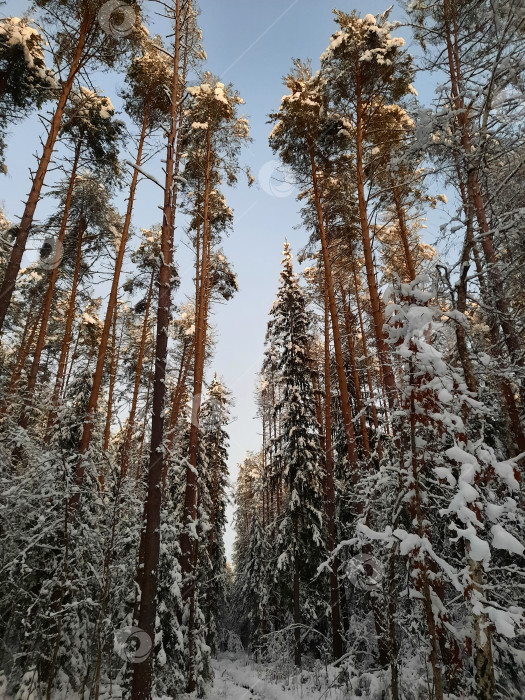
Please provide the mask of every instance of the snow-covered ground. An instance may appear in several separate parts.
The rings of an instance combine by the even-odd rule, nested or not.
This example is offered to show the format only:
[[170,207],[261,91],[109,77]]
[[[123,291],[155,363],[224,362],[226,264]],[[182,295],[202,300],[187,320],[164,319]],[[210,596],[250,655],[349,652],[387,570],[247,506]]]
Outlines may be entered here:
[[[355,694],[351,684],[345,683],[339,671],[332,667],[317,666],[310,670],[304,670],[298,673],[291,670],[288,674],[283,674],[283,667],[278,668],[272,664],[256,664],[253,659],[246,655],[236,655],[231,653],[221,655],[212,662],[215,673],[213,685],[207,690],[206,697],[211,699],[240,700],[325,700],[348,700],[364,696]],[[382,697],[381,682],[375,677],[370,676],[364,680],[368,690],[373,692],[368,697]]]
[[[347,662],[334,666],[325,666],[319,661],[304,656],[304,669],[298,672],[285,654],[279,662],[256,663],[252,657],[244,653],[227,652],[211,660],[215,678],[205,689],[205,699],[210,700],[384,700],[391,697],[389,689],[389,673],[379,669],[374,672],[359,672]],[[424,674],[414,658],[414,665],[408,664],[400,681],[401,696],[407,700],[427,700],[431,693],[428,676]],[[45,695],[45,684],[38,689],[35,685],[33,674],[28,671],[16,696],[7,696],[5,676],[0,675],[0,700],[41,700]],[[116,683],[101,682],[99,700],[124,700],[130,696]],[[56,691],[51,694],[51,700],[85,700],[90,694],[86,687],[83,695],[67,690]],[[452,694],[445,695],[446,700],[471,700],[472,694],[465,690],[456,695]],[[178,700],[197,700],[197,693],[176,696]],[[172,696],[155,696],[153,700],[175,700]]]

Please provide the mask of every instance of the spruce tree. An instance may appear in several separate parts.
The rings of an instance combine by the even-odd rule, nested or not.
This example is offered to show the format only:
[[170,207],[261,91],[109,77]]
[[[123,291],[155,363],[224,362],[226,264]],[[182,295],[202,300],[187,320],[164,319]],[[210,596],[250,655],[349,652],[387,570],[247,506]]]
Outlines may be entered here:
[[277,537],[277,547],[279,552],[278,571],[290,577],[289,585],[292,591],[291,609],[294,625],[295,650],[294,655],[295,665],[301,666],[301,625],[314,621],[322,604],[319,581],[311,582],[325,551],[323,528],[323,501],[322,484],[324,478],[308,353],[309,321],[304,294],[293,271],[290,247],[286,241],[284,248],[280,286],[271,314],[269,332],[278,352],[278,368],[281,396],[277,407],[281,414],[281,454],[284,482],[287,488],[287,501]]

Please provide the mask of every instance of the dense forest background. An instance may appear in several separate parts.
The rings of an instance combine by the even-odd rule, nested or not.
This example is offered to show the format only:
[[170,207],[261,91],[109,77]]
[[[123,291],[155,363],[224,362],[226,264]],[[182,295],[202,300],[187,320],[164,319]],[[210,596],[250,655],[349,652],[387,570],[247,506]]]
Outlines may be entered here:
[[[152,2],[36,0],[30,16],[0,18],[0,168],[10,178],[10,132],[21,120],[40,125],[40,148],[15,220],[0,210],[0,696],[11,699],[233,697],[233,691],[260,697],[520,698],[525,675],[523,574],[524,536],[525,383],[523,269],[525,12],[517,0],[413,0],[403,7],[376,15],[336,10],[334,30],[319,61],[291,58],[281,104],[267,104],[269,145],[281,165],[271,184],[249,169],[250,131],[243,98],[232,85],[210,71],[196,4],[191,0]],[[300,246],[294,251],[285,238],[277,295],[269,315],[255,392],[261,440],[241,463],[232,497],[228,463],[235,394],[213,367],[222,328],[213,320],[217,308],[243,293],[223,242],[236,223],[228,189],[239,183],[297,194]],[[233,560],[227,563],[225,536],[231,499],[236,506]],[[137,212],[153,200],[159,215],[148,227],[136,226]],[[415,77],[436,86],[432,100],[419,102]],[[96,84],[119,75],[118,95],[107,95]],[[232,347],[243,347],[243,326],[225,338]],[[417,49],[411,55],[401,34],[410,34]],[[247,274],[259,265],[254,253]]]

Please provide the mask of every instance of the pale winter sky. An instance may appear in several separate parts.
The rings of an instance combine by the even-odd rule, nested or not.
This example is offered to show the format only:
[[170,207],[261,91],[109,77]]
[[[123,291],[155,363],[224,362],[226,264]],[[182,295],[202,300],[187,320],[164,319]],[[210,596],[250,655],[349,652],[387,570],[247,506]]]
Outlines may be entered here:
[[[277,109],[284,92],[282,77],[291,65],[292,58],[312,58],[314,71],[335,27],[332,12],[333,7],[349,12],[356,9],[360,15],[382,13],[388,6],[388,1],[332,0],[201,0],[203,40],[208,57],[207,68],[226,82],[232,82],[245,101],[253,142],[244,152],[243,159],[258,180],[250,190],[243,182],[234,190],[225,190],[226,197],[235,214],[234,230],[224,244],[225,251],[237,274],[240,290],[233,300],[215,308],[213,317],[218,342],[215,357],[210,369],[221,376],[235,398],[234,420],[230,426],[230,475],[234,485],[238,465],[248,451],[259,449],[261,428],[255,417],[254,391],[256,376],[262,360],[263,345],[268,313],[277,289],[283,240],[287,237],[295,253],[306,241],[307,233],[297,226],[300,222],[293,184],[279,182],[275,158],[268,146],[267,114]],[[31,154],[40,152],[38,137],[43,131],[35,117],[13,129],[7,154],[8,176],[0,176],[0,199],[10,220],[21,214],[23,197],[29,188],[28,167],[32,165]],[[147,180],[140,185],[133,216],[136,230],[159,222],[160,189]],[[112,74],[95,76],[93,82],[120,108],[117,90],[122,86],[122,76]],[[183,285],[191,283],[191,260],[186,253],[184,232],[180,227],[175,235],[179,242],[177,254]],[[165,36],[169,31],[165,23],[153,20],[156,7],[152,1],[145,3],[146,25]],[[7,16],[22,16],[31,5],[24,0],[9,0],[0,12]],[[432,99],[427,75],[414,82],[424,103]],[[162,181],[161,163],[153,159],[146,169]],[[433,217],[427,239],[431,243],[437,238],[439,217]],[[36,212],[41,219],[49,212],[51,202],[43,201]],[[233,532],[230,525],[226,536],[227,553],[231,555]],[[403,11],[396,4],[391,19],[403,19]],[[94,290],[95,296],[104,296],[106,292],[104,286]],[[176,303],[184,300],[183,288],[177,294]],[[402,29],[398,32],[408,39],[410,31]],[[135,247],[132,240],[128,250]]]

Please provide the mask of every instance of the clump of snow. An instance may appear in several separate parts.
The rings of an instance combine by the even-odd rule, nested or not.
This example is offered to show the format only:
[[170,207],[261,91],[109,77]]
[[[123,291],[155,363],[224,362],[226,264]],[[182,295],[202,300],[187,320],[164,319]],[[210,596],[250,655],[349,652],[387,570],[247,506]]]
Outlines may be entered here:
[[218,82],[214,90],[214,94],[216,99],[226,104],[230,104],[226,96],[224,85],[223,83]]
[[504,529],[499,523],[491,527],[492,537],[493,535],[492,545],[496,548],[505,550],[512,554],[516,554],[523,556],[525,547],[511,534]]
[[92,114],[98,115],[101,119],[108,119],[114,115],[114,108],[112,102],[108,97],[97,94],[96,92],[85,87],[81,86],[79,90],[72,95],[72,101],[74,105],[76,118],[89,120]]

